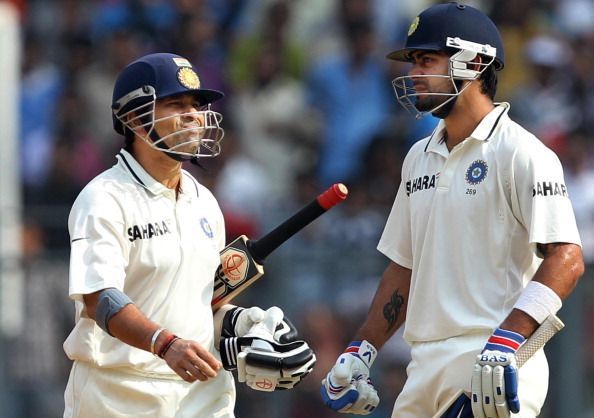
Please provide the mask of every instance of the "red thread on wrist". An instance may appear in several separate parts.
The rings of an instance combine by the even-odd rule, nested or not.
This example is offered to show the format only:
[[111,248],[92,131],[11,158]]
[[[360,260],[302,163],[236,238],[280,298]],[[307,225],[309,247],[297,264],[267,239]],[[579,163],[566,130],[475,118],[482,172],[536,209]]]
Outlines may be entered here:
[[171,335],[167,337],[157,355],[161,358],[163,359],[166,353],[176,340],[180,339],[181,338],[174,334],[171,334]]

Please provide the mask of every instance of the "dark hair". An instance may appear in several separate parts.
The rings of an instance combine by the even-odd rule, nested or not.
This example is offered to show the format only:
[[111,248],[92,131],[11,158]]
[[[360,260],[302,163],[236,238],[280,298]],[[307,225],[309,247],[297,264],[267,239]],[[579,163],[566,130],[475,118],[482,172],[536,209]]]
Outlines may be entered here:
[[492,64],[486,68],[480,76],[479,79],[481,82],[481,93],[488,95],[493,101],[496,94],[498,81],[497,72],[494,65]]

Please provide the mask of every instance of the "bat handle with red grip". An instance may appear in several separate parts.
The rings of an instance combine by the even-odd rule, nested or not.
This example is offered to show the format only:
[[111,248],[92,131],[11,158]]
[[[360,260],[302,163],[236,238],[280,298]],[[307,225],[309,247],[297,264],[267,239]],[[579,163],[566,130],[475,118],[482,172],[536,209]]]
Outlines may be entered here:
[[273,251],[298,232],[322,214],[337,204],[345,200],[348,194],[348,189],[343,183],[338,183],[333,185],[321,194],[315,199],[273,230],[258,240],[250,241],[247,243],[250,253],[256,262],[262,264],[265,258]]

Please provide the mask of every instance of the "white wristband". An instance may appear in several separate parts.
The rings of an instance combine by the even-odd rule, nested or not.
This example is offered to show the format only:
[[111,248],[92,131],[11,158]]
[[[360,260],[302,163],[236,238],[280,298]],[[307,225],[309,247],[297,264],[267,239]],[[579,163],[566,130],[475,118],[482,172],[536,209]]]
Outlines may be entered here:
[[158,328],[154,333],[151,339],[150,350],[152,354],[157,355],[157,353],[155,353],[155,344],[157,339],[161,332],[165,330],[164,328]]
[[515,308],[523,311],[532,317],[541,325],[547,317],[552,314],[556,314],[562,305],[562,300],[551,288],[539,282],[531,281],[522,292],[514,307]]

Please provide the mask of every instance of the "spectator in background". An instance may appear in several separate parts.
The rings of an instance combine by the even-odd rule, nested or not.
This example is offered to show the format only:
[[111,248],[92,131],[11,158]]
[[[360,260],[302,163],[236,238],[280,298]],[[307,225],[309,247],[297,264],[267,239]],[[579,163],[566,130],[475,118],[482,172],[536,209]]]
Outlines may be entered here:
[[337,181],[348,182],[356,178],[361,172],[361,162],[362,156],[375,135],[382,131],[393,103],[393,99],[390,94],[384,66],[374,54],[374,35],[370,20],[364,20],[351,22],[343,27],[347,45],[346,49],[340,53],[321,58],[313,64],[307,79],[307,84],[310,104],[321,112],[324,125],[323,137],[319,152],[318,177],[321,184],[329,184]]
[[584,258],[587,264],[594,264],[594,165],[591,157],[594,153],[594,147],[590,138],[587,132],[576,131],[570,134],[567,141],[567,152],[563,161],[566,168],[566,183],[569,193],[572,198],[577,223],[579,228],[583,246]]
[[125,30],[120,30],[110,33],[95,46],[94,63],[81,71],[75,78],[75,86],[88,113],[84,116],[88,129],[95,134],[97,140],[105,151],[106,158],[114,154],[114,135],[111,125],[110,115],[104,110],[110,106],[113,81],[121,69],[131,60],[140,56],[143,49],[142,39],[138,33]]
[[[46,239],[38,257],[46,262],[29,279],[27,305],[37,312],[54,309],[39,321],[28,310],[27,315],[33,326],[24,329],[22,335],[3,346],[10,369],[2,382],[15,382],[24,409],[14,408],[15,418],[39,416],[55,418],[52,412],[59,409],[35,402],[33,394],[62,403],[63,373],[53,379],[49,368],[60,368],[44,347],[56,344],[51,326],[37,332],[62,311],[71,312],[71,306],[56,296],[51,307],[38,298],[63,285],[63,273],[47,276],[52,267],[63,271],[65,261],[49,245],[48,234],[54,235],[56,223],[64,224],[47,205],[43,205],[46,195],[57,207],[102,163],[104,169],[113,156],[115,143],[109,128],[97,136],[94,127],[105,128],[104,111],[95,101],[107,102],[105,84],[95,80],[111,63],[106,46],[113,36],[122,41],[120,48],[125,61],[143,53],[170,49],[199,61],[203,84],[230,91],[230,49],[248,43],[267,23],[266,8],[280,0],[36,0],[11,0],[21,5],[24,42],[39,44],[34,65],[26,45],[23,56],[23,103],[21,147],[25,187],[25,216],[35,215],[30,226]],[[569,73],[561,74],[572,79],[572,96],[580,111],[579,141],[572,132],[566,142],[565,160],[577,160],[566,164],[569,190],[581,228],[580,211],[588,218],[589,173],[593,160],[589,145],[594,131],[594,26],[594,3],[590,0],[503,0],[482,2],[502,29],[508,60],[497,94],[505,102],[530,77],[524,50],[526,42],[537,34],[562,33],[573,50]],[[358,209],[350,207],[349,200],[287,242],[266,264],[267,279],[259,281],[256,289],[244,292],[241,297],[263,297],[286,302],[301,316],[304,301],[323,300],[329,309],[336,312],[339,296],[328,299],[326,293],[338,276],[344,289],[354,287],[343,275],[375,275],[366,262],[375,262],[378,275],[384,266],[376,251],[326,238],[341,217],[344,230],[351,226],[345,210],[356,219]],[[409,28],[398,23],[398,15],[407,20],[435,0],[286,0],[290,13],[282,30],[283,38],[300,50],[299,75],[292,80],[303,82],[308,63],[318,63],[345,50],[344,22],[371,18],[376,32],[372,52],[383,62],[383,43]],[[363,177],[353,196],[356,204],[363,189],[371,207],[387,215],[392,202],[404,153],[408,147],[436,125],[429,117],[414,122],[394,104],[384,139],[372,141],[364,154],[352,158],[365,158]],[[222,124],[230,135],[223,140],[223,155],[201,171],[186,167],[208,185],[216,185],[222,206],[228,200],[249,202],[249,209],[261,214],[267,199],[262,198],[265,181],[262,169],[240,146],[234,156],[227,154],[237,143],[251,140],[231,132],[228,115]],[[227,232],[235,235],[241,231],[257,235],[276,225],[322,189],[307,168],[298,178],[295,199],[284,202],[286,208],[266,207],[266,225],[258,225],[256,219],[243,220],[225,216],[232,224]],[[568,398],[558,399],[553,389],[549,405],[564,407],[562,414],[549,406],[541,417],[574,416],[592,414],[592,406],[575,404],[568,410]],[[248,83],[234,84],[236,91],[220,107],[235,107],[235,97],[250,97],[254,78]],[[260,400],[257,413],[241,409],[241,417],[279,416],[269,402]],[[584,394],[591,393],[594,386],[594,360],[590,355],[586,368]],[[11,389],[7,384],[0,405],[0,415],[7,410],[13,416]],[[349,251],[356,254],[338,267],[329,261]],[[295,390],[284,405],[306,403]],[[74,131],[60,128],[64,117],[79,127]],[[71,84],[83,98],[74,98],[62,87]],[[403,74],[398,65],[393,65],[387,80]],[[305,161],[310,165],[318,160],[318,149]],[[33,354],[14,347],[27,347],[34,338]],[[588,346],[574,348],[591,354],[592,341]],[[308,415],[296,410],[295,415],[304,418],[328,414]],[[375,382],[388,382],[379,372]],[[584,245],[588,246],[588,229],[583,235]],[[572,342],[566,331],[558,337]],[[351,117],[358,118],[363,106],[359,107]],[[380,390],[398,392],[382,384]],[[586,260],[594,258],[585,247]],[[31,378],[25,381],[16,379],[25,374]],[[251,61],[251,76],[255,75],[255,64]],[[325,136],[313,136],[312,140],[324,140]],[[379,410],[374,416],[386,416]]]
[[590,133],[594,132],[594,54],[590,53],[594,50],[594,20],[592,23],[591,32],[583,34],[572,39],[573,51],[577,51],[573,55],[571,66],[573,73],[574,91],[573,89],[572,96],[577,103],[581,118],[581,129]]
[[281,67],[284,74],[298,79],[302,77],[306,63],[305,50],[298,44],[289,38],[287,30],[291,15],[291,5],[285,0],[274,0],[264,10],[265,14],[256,29],[240,38],[236,39],[230,50],[228,71],[233,87],[239,89],[254,84],[258,78],[258,66],[256,58],[260,56],[262,49],[275,49],[280,55]]
[[[259,237],[262,233],[262,220],[265,216],[262,209],[263,203],[270,199],[271,179],[262,167],[243,150],[242,144],[228,119],[225,123],[224,151],[219,158],[223,164],[216,164],[217,169],[216,176],[212,178],[214,191],[218,199],[225,217],[225,227],[227,243],[243,234],[249,237]],[[201,177],[212,177],[210,172],[206,175]]]
[[295,174],[310,168],[310,162],[315,159],[315,137],[314,132],[316,128],[315,119],[306,107],[305,87],[302,82],[288,74],[283,65],[282,53],[271,42],[260,46],[253,59],[254,75],[247,85],[239,91],[231,107],[233,117],[236,122],[242,150],[263,169],[269,179],[270,193],[274,200],[283,200],[294,191]]
[[574,130],[581,121],[580,115],[579,102],[574,99],[572,74],[569,65],[572,59],[571,48],[562,38],[552,35],[540,35],[533,38],[526,44],[525,51],[526,62],[530,65],[526,70],[531,76],[529,80],[516,89],[510,101],[512,105],[511,115],[522,121],[526,128],[538,137],[548,146],[561,155],[566,151],[566,142],[568,133]]
[[[26,187],[40,187],[44,185],[52,161],[55,138],[55,117],[63,88],[63,80],[60,67],[48,60],[43,47],[41,39],[33,33],[28,33],[25,39],[22,70],[22,79],[20,105],[21,122],[20,120],[21,155],[28,158],[21,158],[23,181]],[[36,150],[32,154],[31,150]]]

